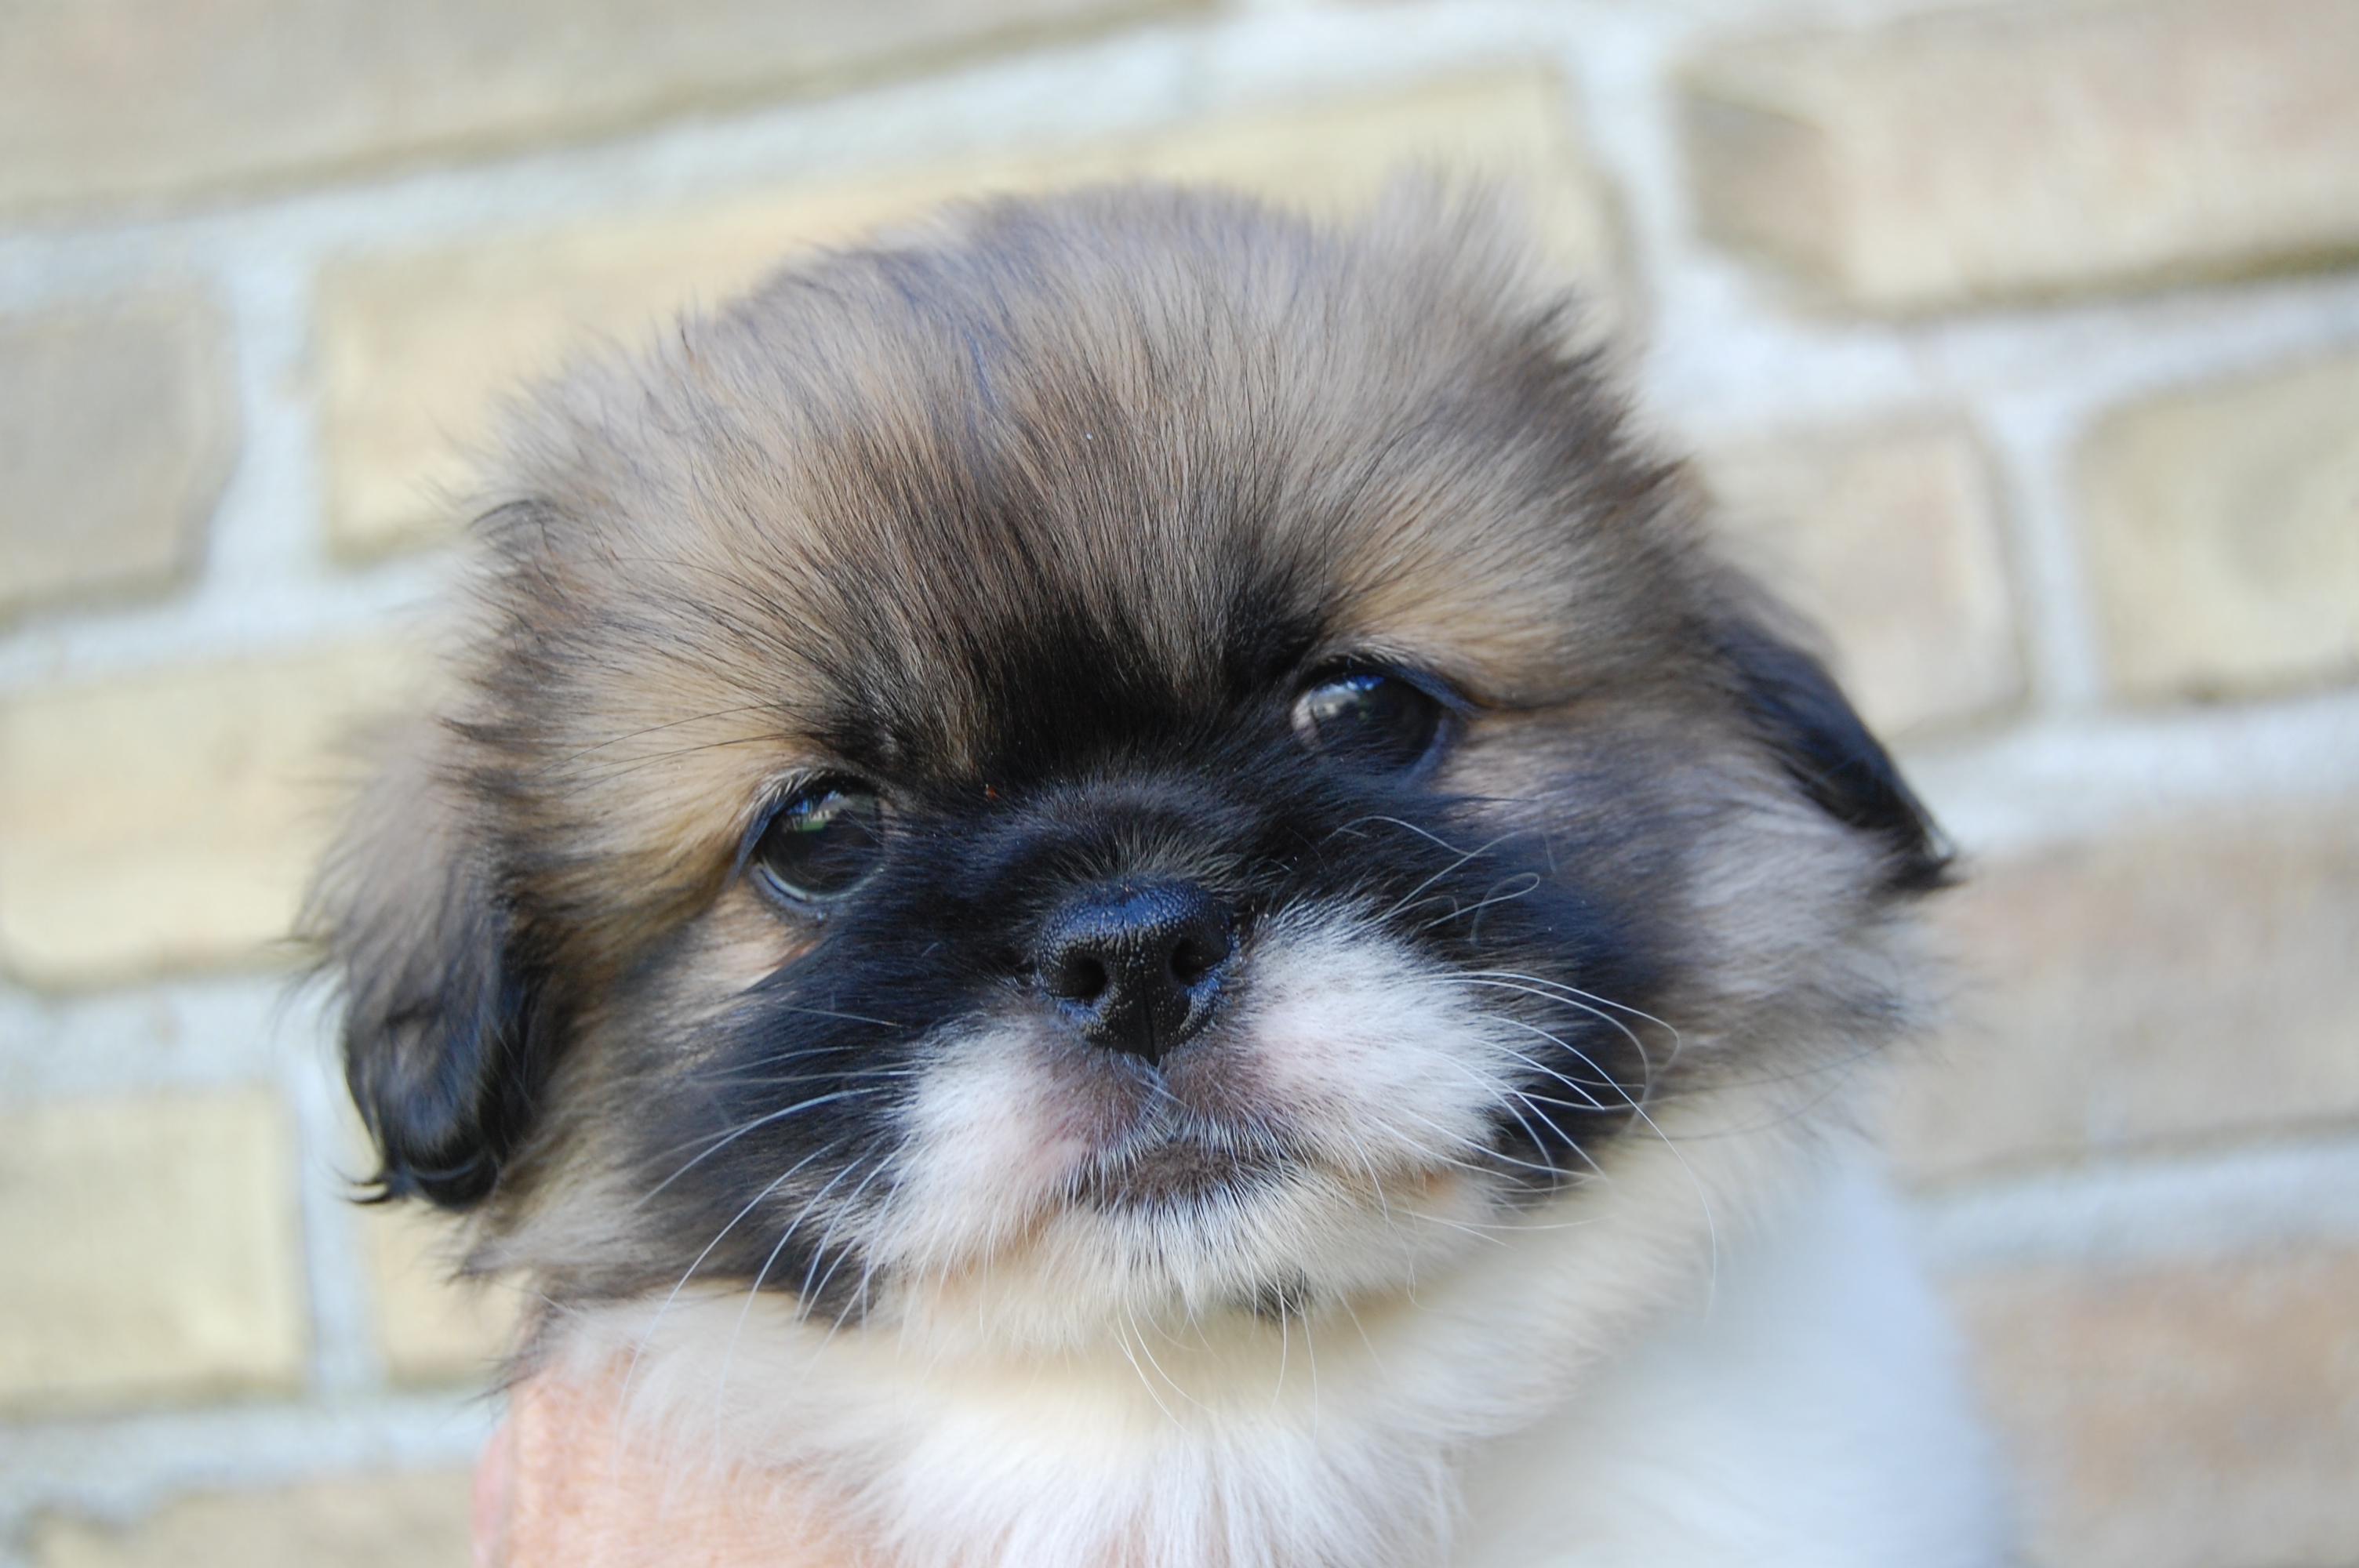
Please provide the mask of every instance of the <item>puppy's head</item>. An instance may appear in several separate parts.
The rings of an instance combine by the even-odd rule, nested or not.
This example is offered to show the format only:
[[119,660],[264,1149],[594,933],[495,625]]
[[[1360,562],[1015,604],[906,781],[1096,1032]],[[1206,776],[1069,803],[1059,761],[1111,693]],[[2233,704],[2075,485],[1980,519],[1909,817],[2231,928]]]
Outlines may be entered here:
[[559,1301],[669,1290],[686,1279],[788,1292],[827,1315],[892,1314],[987,1290],[1060,1333],[1143,1312],[1274,1314],[1401,1286],[1473,1231],[1601,1169],[1673,1098],[1736,1081],[1777,1083],[1890,1033],[1899,1003],[1885,953],[1891,903],[1940,874],[1921,814],[1825,675],[1701,549],[1686,482],[1625,438],[1613,398],[1480,215],[1411,201],[1353,232],[1326,232],[1235,200],[1136,189],[976,209],[901,241],[803,264],[639,359],[557,386],[515,439],[481,532],[491,559],[458,702],[386,771],[320,903],[349,999],[348,1070],[393,1193],[483,1210],[494,1256],[531,1267]]

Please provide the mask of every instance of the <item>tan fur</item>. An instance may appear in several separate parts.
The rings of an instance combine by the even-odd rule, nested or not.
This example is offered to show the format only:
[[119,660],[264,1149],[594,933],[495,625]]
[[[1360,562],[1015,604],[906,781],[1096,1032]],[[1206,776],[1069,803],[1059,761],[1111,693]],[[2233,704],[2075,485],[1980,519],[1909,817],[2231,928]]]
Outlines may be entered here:
[[[962,210],[868,249],[805,262],[636,358],[585,364],[524,408],[484,492],[479,610],[451,708],[392,766],[321,893],[318,919],[353,995],[353,1083],[386,1153],[386,1184],[481,1209],[476,1268],[525,1271],[551,1303],[534,1357],[592,1380],[617,1357],[666,1431],[710,1419],[727,1454],[819,1476],[897,1564],[1369,1567],[1430,1561],[1449,1534],[1451,1455],[1535,1417],[1710,1267],[1715,1217],[1771,1207],[1841,1107],[1843,1069],[1908,1024],[1916,983],[1901,901],[1939,873],[1915,803],[1773,611],[1715,559],[1689,481],[1628,438],[1603,375],[1483,204],[1406,191],[1355,230],[1321,230],[1232,199],[1136,188]],[[1227,891],[1238,932],[1217,1020],[1150,1073],[1076,1042],[1018,957],[1039,916],[1021,901],[1060,879],[1185,879]],[[782,796],[837,775],[873,783],[885,803],[900,925],[872,930],[861,895],[802,908],[757,890],[744,858]],[[1333,808],[1286,705],[1336,668],[1405,671],[1453,705],[1430,773],[1350,784],[1384,806]],[[1062,1521],[974,1494],[935,1526],[918,1518],[932,1444],[979,1476],[1011,1454],[1099,1474],[1104,1495]],[[843,1014],[875,1035],[810,1068],[793,1043]],[[1337,1380],[1311,1392],[1293,1348],[1316,1335]],[[1530,1387],[1495,1382],[1515,1336],[1529,1340]],[[921,1000],[956,963],[984,977]]]

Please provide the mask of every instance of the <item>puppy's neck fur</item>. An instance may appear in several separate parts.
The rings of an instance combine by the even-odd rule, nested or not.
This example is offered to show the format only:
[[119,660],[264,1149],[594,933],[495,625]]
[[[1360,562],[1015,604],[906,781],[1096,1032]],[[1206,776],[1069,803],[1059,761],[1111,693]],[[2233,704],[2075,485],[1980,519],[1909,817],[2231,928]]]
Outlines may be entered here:
[[[1462,1469],[1499,1463],[1495,1448],[1579,1398],[1598,1368],[1664,1323],[1716,1310],[1723,1254],[1809,1219],[1826,1152],[1790,1118],[1771,1136],[1700,1137],[1780,1109],[1760,1094],[1720,1094],[1665,1113],[1661,1138],[1630,1141],[1605,1174],[1476,1237],[1456,1265],[1408,1291],[1291,1317],[1136,1325],[1103,1345],[1041,1354],[994,1354],[964,1339],[948,1346],[907,1316],[840,1325],[805,1315],[778,1295],[690,1289],[670,1299],[573,1311],[547,1325],[538,1356],[550,1369],[586,1381],[621,1376],[626,1425],[681,1465],[751,1465],[790,1476],[883,1561],[913,1568],[1362,1568],[1459,1562]],[[1589,1498],[1597,1529],[1613,1524],[1614,1499]],[[1562,1510],[1574,1476],[1537,1499]],[[1476,1539],[1508,1527],[1494,1509]]]

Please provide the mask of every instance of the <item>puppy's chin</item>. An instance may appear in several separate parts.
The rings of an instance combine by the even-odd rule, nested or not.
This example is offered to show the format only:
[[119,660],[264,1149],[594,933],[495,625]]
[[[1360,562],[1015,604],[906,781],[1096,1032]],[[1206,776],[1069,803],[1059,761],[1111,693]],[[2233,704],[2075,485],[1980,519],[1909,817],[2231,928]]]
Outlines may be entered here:
[[1482,992],[1370,930],[1364,911],[1291,912],[1255,935],[1243,959],[1239,993],[1220,1023],[1155,1065],[1073,1043],[1052,1022],[1027,1021],[954,1033],[908,1108],[899,1181],[864,1239],[884,1315],[1003,1345],[1064,1346],[1243,1314],[1270,1323],[1400,1290],[1483,1239],[1535,1173],[1494,1151],[1497,1118],[1545,1119],[1549,1111],[1517,1086],[1521,1052],[1501,1019],[1478,1006]]

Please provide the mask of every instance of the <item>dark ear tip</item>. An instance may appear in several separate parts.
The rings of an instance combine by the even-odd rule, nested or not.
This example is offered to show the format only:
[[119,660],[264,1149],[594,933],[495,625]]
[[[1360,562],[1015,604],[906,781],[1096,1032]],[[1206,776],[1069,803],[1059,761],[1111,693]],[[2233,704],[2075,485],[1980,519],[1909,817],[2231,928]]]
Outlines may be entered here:
[[1892,893],[1921,895],[1951,884],[1954,853],[1890,757],[1864,725],[1823,665],[1815,657],[1750,622],[1741,621],[1723,630],[1723,648],[1737,677],[1739,704],[1806,795],[1830,816],[1883,843],[1889,858],[1884,887]]
[[367,1206],[384,1206],[419,1199],[454,1214],[473,1208],[489,1197],[496,1186],[501,1168],[497,1161],[479,1156],[457,1164],[435,1168],[421,1168],[388,1156],[375,1173],[361,1184],[353,1201]]
[[348,1084],[378,1152],[379,1166],[364,1185],[370,1203],[419,1198],[453,1212],[472,1207],[489,1197],[497,1185],[513,1137],[512,1119],[505,1114],[501,1042],[495,1027],[453,1030],[444,1026],[426,1031],[347,1026]]
[[369,1183],[361,1202],[374,1206],[419,1198],[447,1211],[461,1212],[473,1207],[488,1198],[497,1183],[499,1169],[495,1162],[479,1161],[444,1170],[424,1171],[387,1163]]
[[346,1086],[375,1145],[379,1166],[366,1186],[375,1202],[419,1198],[456,1212],[491,1198],[532,1114],[534,1010],[539,989],[514,958],[511,918],[477,859],[454,847],[439,863],[353,877],[333,926],[329,972],[343,992],[342,1040]]
[[1929,894],[1952,887],[1960,881],[1954,854],[1935,827],[1928,843],[1920,849],[1897,856],[1890,870],[1886,885],[1896,892],[1916,895]]

